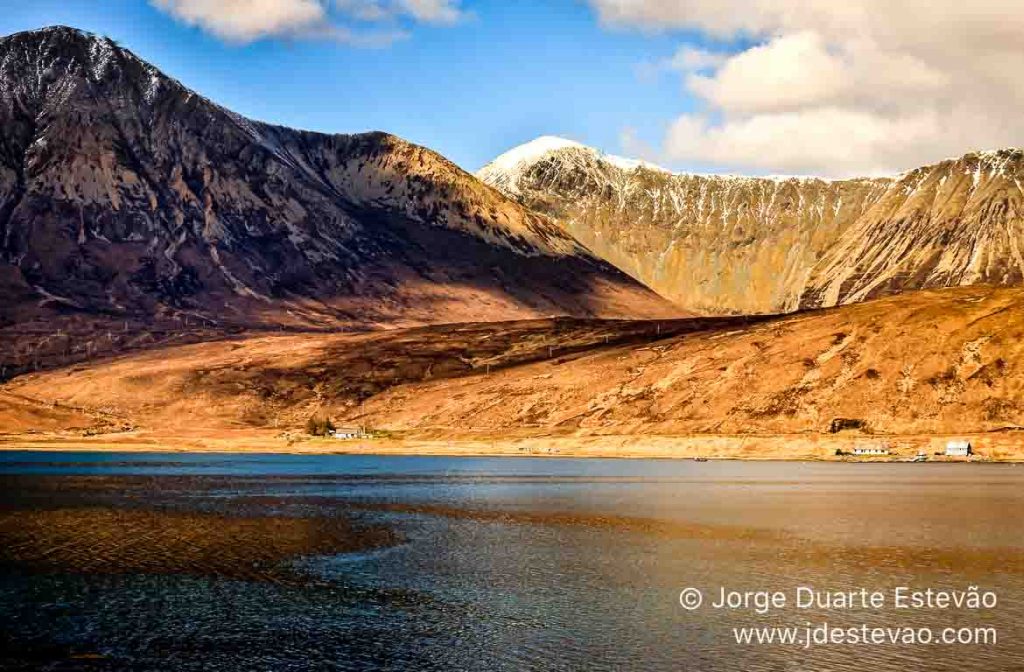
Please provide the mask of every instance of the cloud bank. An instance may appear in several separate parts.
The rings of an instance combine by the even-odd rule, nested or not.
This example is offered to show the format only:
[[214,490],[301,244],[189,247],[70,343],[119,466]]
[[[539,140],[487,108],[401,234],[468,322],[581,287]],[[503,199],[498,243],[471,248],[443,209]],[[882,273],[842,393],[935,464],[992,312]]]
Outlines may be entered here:
[[664,66],[678,73],[686,89],[702,103],[703,113],[681,115],[671,123],[662,148],[668,159],[708,164],[722,169],[824,174],[834,176],[891,173],[972,150],[1024,144],[1024,24],[1024,4],[1013,0],[846,0],[842,3],[831,0],[590,0],[605,25],[653,30],[697,30],[714,43],[746,42],[750,48],[714,50],[687,44]]
[[458,0],[150,0],[153,6],[187,24],[196,26],[226,41],[243,44],[262,39],[276,37],[333,39],[358,46],[380,46],[406,36],[407,32],[403,26],[413,22],[446,25],[457,23],[466,16]]

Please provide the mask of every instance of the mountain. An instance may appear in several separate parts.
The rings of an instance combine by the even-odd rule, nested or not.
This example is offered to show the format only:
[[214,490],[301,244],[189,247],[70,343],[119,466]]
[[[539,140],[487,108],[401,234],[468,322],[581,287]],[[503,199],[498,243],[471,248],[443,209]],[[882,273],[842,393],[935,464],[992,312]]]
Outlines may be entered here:
[[1016,285],[1024,281],[1024,261],[1019,242],[1024,231],[1024,152],[1018,149],[973,153],[889,178],[827,180],[814,178],[713,176],[673,173],[650,164],[613,157],[576,143],[548,136],[512,150],[479,171],[478,177],[534,210],[559,218],[566,230],[597,253],[683,307],[705,313],[765,313],[846,304],[911,289],[983,284]]
[[528,211],[433,152],[387,134],[330,135],[294,130],[246,119],[203,98],[112,41],[62,26],[0,38],[0,315],[0,326],[58,314],[87,314],[139,320],[196,320],[216,324],[325,326],[510,319],[549,315],[658,316],[676,312],[670,304],[593,254],[545,216]]

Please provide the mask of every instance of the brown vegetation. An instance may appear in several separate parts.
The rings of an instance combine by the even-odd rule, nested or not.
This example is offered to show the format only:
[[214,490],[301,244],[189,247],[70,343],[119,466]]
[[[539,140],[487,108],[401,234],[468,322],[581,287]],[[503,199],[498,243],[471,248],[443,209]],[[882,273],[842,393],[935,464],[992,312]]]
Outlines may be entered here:
[[[754,320],[735,318],[642,322],[567,319],[441,326],[358,334],[266,335],[148,351],[85,367],[22,376],[4,387],[23,398],[101,412],[141,428],[137,435],[159,444],[162,436],[299,436],[309,417],[319,414],[339,422],[372,426],[444,451],[447,440],[477,441],[477,452],[499,452],[493,442],[522,441],[520,451],[559,445],[571,452],[674,454],[690,454],[713,437],[730,437],[738,444],[713,452],[754,457],[763,454],[828,454],[864,433],[913,438],[913,448],[928,444],[928,436],[970,436],[992,445],[988,456],[1009,457],[1016,454],[1024,402],[1024,290],[980,287],[919,292],[830,310]],[[392,443],[380,442],[381,449],[399,449]],[[780,443],[765,437],[792,437]]]

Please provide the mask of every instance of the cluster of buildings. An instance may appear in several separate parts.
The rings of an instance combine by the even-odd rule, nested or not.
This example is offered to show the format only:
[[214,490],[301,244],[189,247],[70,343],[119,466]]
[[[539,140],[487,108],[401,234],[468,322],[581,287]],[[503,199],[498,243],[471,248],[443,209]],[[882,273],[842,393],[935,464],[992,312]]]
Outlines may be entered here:
[[[877,443],[859,444],[855,446],[852,452],[854,456],[886,456],[891,454],[891,450],[888,443],[882,442]],[[972,444],[969,440],[951,440],[946,443],[945,449],[942,455],[946,457],[968,457],[974,454]],[[914,461],[923,461],[928,456],[922,450]]]

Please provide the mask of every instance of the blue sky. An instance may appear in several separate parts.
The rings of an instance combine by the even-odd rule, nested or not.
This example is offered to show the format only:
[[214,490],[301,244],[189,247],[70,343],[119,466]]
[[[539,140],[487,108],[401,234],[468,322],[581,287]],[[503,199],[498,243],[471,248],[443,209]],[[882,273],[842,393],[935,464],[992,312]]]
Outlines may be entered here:
[[642,139],[657,144],[669,119],[691,104],[677,77],[637,75],[640,64],[670,57],[678,45],[677,35],[601,28],[590,5],[572,0],[522,0],[516,3],[479,1],[464,5],[473,14],[455,25],[409,25],[409,36],[386,47],[362,48],[330,40],[293,37],[262,39],[245,44],[231,43],[180,22],[142,0],[38,0],[16,3],[9,4],[0,15],[0,30],[3,34],[61,23],[110,36],[195,90],[236,111],[262,120],[324,132],[388,131],[441,152],[465,168],[473,171],[506,149],[544,134],[562,135],[612,152],[621,152],[620,137],[625,128],[635,128]]
[[[543,135],[560,135],[611,152],[653,161],[679,170],[840,176],[890,174],[972,151],[1024,145],[1024,5],[1018,0],[775,0],[757,3],[739,0],[0,0],[0,32],[7,33],[59,23],[109,35],[194,89],[239,112],[266,121],[326,132],[388,131],[437,150],[472,171],[505,150]],[[357,47],[375,35],[378,48]],[[380,46],[382,35],[403,37]]]

